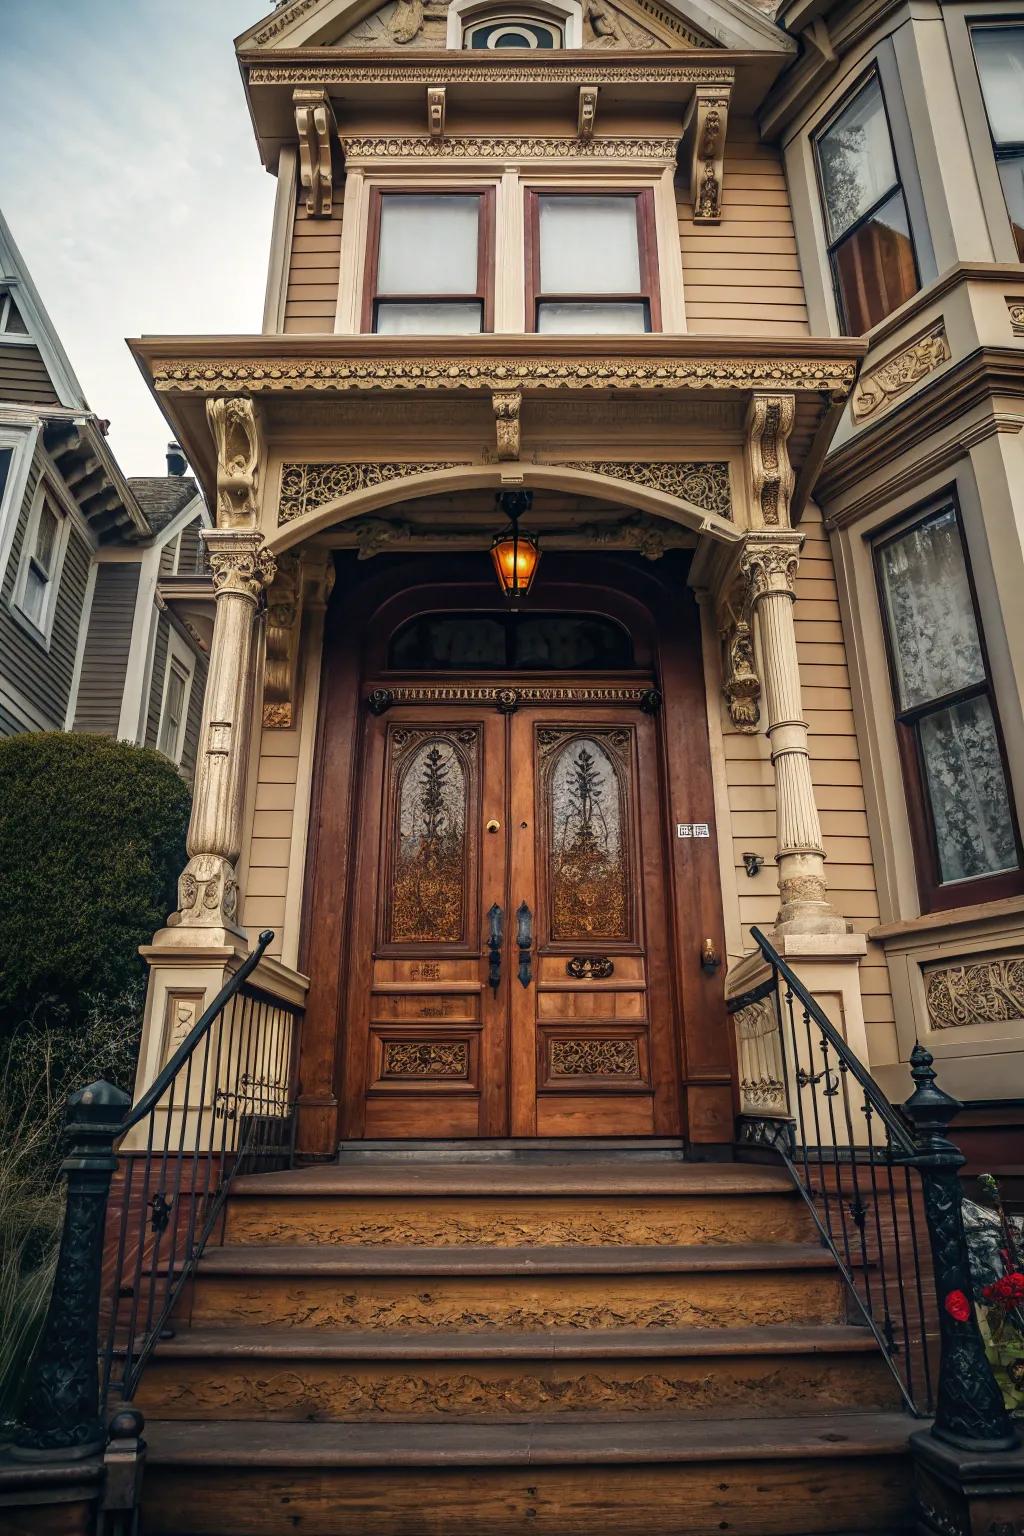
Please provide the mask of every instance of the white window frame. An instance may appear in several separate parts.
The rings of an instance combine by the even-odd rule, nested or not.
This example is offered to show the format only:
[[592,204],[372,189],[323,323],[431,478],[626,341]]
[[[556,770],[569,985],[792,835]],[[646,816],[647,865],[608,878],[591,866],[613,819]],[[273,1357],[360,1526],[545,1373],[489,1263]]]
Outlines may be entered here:
[[35,345],[35,341],[27,328],[25,332],[7,332],[7,325],[10,306],[13,302],[23,322],[28,328],[28,322],[21,308],[17,302],[17,297],[8,283],[0,283],[0,337],[5,345],[11,344],[22,345]]
[[[583,48],[583,0],[526,0],[525,10],[537,12],[539,19],[546,11],[563,32],[562,50],[577,50]],[[478,20],[483,20],[490,11],[509,13],[515,10],[514,0],[504,6],[500,0],[452,0],[448,10],[446,44],[448,49],[463,51],[463,39],[466,26]]]
[[23,503],[34,451],[40,428],[37,422],[17,426],[0,423],[0,449],[13,449],[13,454],[10,469],[0,501],[0,587],[2,587]]
[[1001,181],[971,31],[976,25],[1024,25],[1024,0],[1002,15],[986,0],[972,0],[969,4],[943,7],[942,17],[946,30],[952,64],[994,258],[997,262],[1020,264]]
[[[195,670],[195,656],[171,626],[168,633],[168,649],[161,695],[161,704],[156,736],[156,749],[180,767],[183,754],[187,723]],[[171,678],[175,671],[181,676],[185,685],[183,690],[181,714],[178,727],[174,754],[166,753],[160,745],[163,736]]]
[[[26,526],[17,575],[11,599],[11,607],[19,621],[36,640],[49,650],[64,564],[73,520],[63,502],[43,476],[34,498]],[[58,530],[54,546],[53,563],[48,578],[43,610],[38,620],[28,613],[24,605],[30,564],[33,556],[43,508],[48,502],[58,519]]]

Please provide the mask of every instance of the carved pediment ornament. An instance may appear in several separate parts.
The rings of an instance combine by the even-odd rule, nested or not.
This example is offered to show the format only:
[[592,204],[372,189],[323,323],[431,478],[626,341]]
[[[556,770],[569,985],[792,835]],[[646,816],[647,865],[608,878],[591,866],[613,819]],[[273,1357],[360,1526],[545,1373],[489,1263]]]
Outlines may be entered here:
[[207,400],[206,410],[207,420],[215,442],[217,454],[217,487],[216,520],[219,527],[254,526],[257,515],[256,499],[260,450],[259,430],[253,400],[243,397]]
[[333,144],[337,137],[337,122],[326,91],[297,88],[293,93],[296,129],[298,137],[300,178],[305,197],[307,213],[312,217],[331,217],[333,210],[333,192],[335,176]]
[[863,421],[891,399],[899,395],[949,360],[951,355],[943,324],[940,322],[880,365],[861,377],[854,391],[852,399],[852,412],[855,421]]

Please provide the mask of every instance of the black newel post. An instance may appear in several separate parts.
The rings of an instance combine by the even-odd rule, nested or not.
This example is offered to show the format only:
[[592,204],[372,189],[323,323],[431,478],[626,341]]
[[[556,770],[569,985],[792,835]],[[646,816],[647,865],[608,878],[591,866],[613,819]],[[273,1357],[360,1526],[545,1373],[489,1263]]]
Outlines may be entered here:
[[131,1103],[129,1096],[102,1079],[68,1097],[66,1155],[61,1167],[66,1181],[66,1208],[54,1283],[44,1326],[30,1369],[29,1396],[11,1449],[22,1459],[60,1459],[90,1455],[104,1448],[107,1436],[99,1400],[98,1344],[102,1254],[108,1195],[116,1162],[113,1147]]
[[1015,1449],[1020,1442],[1003,1401],[1003,1396],[987,1358],[974,1307],[968,1248],[962,1213],[963,1196],[959,1171],[967,1159],[947,1137],[947,1126],[962,1106],[937,1086],[930,1053],[918,1043],[911,1056],[911,1073],[916,1089],[903,1107],[915,1128],[918,1152],[914,1161],[921,1174],[938,1304],[941,1349],[936,1409],[931,1435],[953,1446],[978,1453]]

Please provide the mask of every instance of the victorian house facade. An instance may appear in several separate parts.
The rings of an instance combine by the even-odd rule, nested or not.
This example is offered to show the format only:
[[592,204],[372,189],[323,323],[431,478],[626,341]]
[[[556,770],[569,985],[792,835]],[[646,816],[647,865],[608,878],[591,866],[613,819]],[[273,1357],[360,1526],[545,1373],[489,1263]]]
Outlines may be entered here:
[[215,592],[209,676],[179,907],[145,952],[152,973],[138,1092],[143,1092],[266,928],[274,932],[255,979],[294,1024],[295,1171],[238,1180],[224,1243],[199,1262],[190,1334],[155,1352],[148,1393],[152,1530],[284,1531],[296,1502],[310,1531],[583,1530],[806,1532],[903,1529],[910,1517],[906,1424],[844,1333],[818,1250],[768,1169],[735,1158],[775,1118],[830,1071],[773,1056],[762,1006],[767,944],[892,1101],[907,1097],[914,1042],[927,1046],[980,1149],[1013,1164],[1024,1090],[1024,879],[1018,810],[1024,790],[1024,267],[1024,22],[1011,1],[792,0],[778,15],[740,0],[386,0],[290,0],[236,41],[258,152],[279,186],[261,335],[139,339],[132,349],[216,513],[204,536]]

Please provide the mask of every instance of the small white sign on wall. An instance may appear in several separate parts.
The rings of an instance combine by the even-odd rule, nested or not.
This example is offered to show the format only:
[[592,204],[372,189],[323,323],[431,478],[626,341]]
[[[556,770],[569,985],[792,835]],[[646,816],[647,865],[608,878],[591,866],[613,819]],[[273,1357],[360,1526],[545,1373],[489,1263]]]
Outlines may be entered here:
[[710,834],[709,823],[678,823],[676,827],[677,838],[709,838]]

